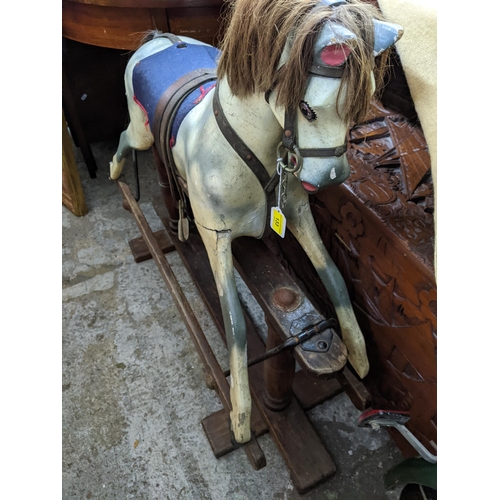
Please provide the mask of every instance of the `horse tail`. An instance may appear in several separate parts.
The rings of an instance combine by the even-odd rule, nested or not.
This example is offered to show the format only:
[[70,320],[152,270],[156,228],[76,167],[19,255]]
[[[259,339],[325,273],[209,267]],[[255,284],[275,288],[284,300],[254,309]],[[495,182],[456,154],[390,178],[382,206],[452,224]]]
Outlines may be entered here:
[[162,37],[163,33],[162,31],[155,29],[151,29],[153,30],[148,30],[144,32],[140,40],[139,47],[158,37]]

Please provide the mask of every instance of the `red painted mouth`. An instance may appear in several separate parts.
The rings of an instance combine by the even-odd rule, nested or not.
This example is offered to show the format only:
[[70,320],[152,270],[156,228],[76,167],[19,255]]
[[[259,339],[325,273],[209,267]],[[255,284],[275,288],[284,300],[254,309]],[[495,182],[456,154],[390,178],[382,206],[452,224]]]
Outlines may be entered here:
[[315,193],[317,192],[319,188],[311,184],[304,181],[301,182],[303,183],[301,183],[304,189],[310,193]]

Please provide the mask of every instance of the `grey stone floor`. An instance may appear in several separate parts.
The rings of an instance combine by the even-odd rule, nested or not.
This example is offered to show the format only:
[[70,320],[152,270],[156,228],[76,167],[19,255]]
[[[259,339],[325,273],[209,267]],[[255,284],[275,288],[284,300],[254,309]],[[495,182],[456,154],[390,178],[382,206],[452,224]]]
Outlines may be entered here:
[[[91,145],[99,167],[98,179],[90,179],[78,149],[76,155],[89,212],[84,218],[76,217],[63,207],[62,211],[63,361],[62,385],[63,458],[62,469],[63,499],[215,499],[255,500],[259,499],[396,500],[398,492],[384,492],[383,473],[403,458],[384,430],[374,431],[355,427],[359,413],[344,393],[307,413],[337,465],[336,476],[302,497],[293,487],[286,466],[268,434],[258,439],[267,459],[267,466],[259,471],[253,471],[242,448],[218,460],[213,455],[200,423],[203,418],[222,407],[215,393],[205,387],[202,366],[174,304],[153,262],[134,263],[127,241],[140,235],[132,216],[122,208],[117,186],[108,179],[107,166],[117,144],[100,143]],[[225,349],[199,296],[177,254],[173,253],[167,257],[209,340],[223,369],[228,368]],[[151,205],[151,195],[157,184],[151,152],[140,152],[141,206],[153,230],[163,228]],[[130,162],[125,177],[133,188]]]

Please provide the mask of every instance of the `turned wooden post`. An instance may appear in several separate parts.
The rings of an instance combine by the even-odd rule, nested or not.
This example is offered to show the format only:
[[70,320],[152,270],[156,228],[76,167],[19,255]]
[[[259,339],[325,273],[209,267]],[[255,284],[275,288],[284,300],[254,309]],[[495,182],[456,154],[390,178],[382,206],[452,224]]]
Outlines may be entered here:
[[[277,411],[281,411],[285,409],[289,406],[293,396],[292,387],[295,371],[295,360],[292,354],[292,350],[286,350],[268,359],[264,363],[264,377],[266,386],[264,396],[264,403],[269,410]],[[266,319],[268,330],[268,334],[266,350],[270,350],[284,342],[275,330]]]

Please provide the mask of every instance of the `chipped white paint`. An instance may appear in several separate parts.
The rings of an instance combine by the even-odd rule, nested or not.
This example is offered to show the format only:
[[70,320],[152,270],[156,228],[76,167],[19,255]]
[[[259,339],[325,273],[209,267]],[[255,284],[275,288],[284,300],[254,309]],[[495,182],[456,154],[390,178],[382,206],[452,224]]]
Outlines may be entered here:
[[231,376],[230,393],[231,401],[233,409],[230,413],[231,425],[236,441],[243,443],[249,441],[251,437],[250,419],[251,413],[251,399],[248,387],[247,352],[245,347],[245,351],[241,353],[234,349],[230,351],[230,359],[231,373],[238,373],[238,377]]

